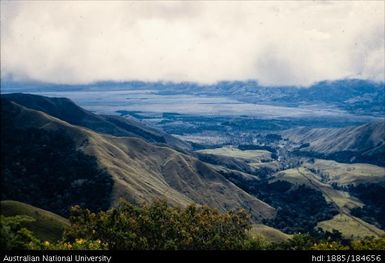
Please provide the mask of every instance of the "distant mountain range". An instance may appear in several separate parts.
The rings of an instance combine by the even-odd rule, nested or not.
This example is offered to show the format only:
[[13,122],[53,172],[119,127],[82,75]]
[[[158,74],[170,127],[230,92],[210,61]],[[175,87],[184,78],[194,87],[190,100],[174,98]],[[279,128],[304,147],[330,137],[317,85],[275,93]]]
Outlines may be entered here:
[[257,81],[224,81],[209,85],[185,82],[178,83],[168,82],[148,82],[138,81],[116,82],[109,81],[80,85],[54,84],[31,82],[18,82],[2,80],[2,92],[26,92],[49,91],[56,91],[65,90],[69,91],[86,90],[100,90],[104,89],[113,90],[146,89],[152,90],[157,94],[164,95],[187,94],[191,94],[203,96],[223,96],[245,102],[263,104],[280,105],[296,107],[316,104],[325,107],[337,108],[352,113],[362,115],[381,116],[385,116],[385,88],[383,82],[375,82],[367,80],[353,79],[343,79],[332,81],[322,81],[314,84],[308,87],[286,86],[282,86],[272,87],[260,85]]

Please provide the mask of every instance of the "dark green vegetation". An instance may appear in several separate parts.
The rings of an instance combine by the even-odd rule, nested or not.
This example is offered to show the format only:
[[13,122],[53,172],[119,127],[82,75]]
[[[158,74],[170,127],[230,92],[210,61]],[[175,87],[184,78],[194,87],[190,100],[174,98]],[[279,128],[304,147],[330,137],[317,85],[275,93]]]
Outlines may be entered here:
[[70,225],[66,229],[61,240],[53,243],[36,238],[33,232],[25,228],[25,224],[34,220],[30,217],[22,216],[7,217],[1,216],[1,233],[0,242],[2,248],[11,249],[100,249],[123,250],[247,250],[266,249],[305,250],[340,250],[353,249],[360,250],[385,249],[385,238],[368,238],[352,241],[344,240],[337,231],[330,232],[314,231],[310,234],[296,234],[286,241],[274,243],[259,236],[250,235],[251,223],[249,215],[244,211],[240,210],[221,213],[214,209],[204,206],[191,205],[183,209],[171,207],[164,201],[156,201],[150,204],[144,204],[140,206],[134,206],[123,201],[115,208],[95,213],[77,206],[71,208]]
[[240,178],[230,178],[235,184],[251,194],[256,196],[267,203],[277,208],[277,216],[273,219],[265,220],[264,223],[279,229],[287,233],[310,232],[314,229],[318,222],[330,219],[338,213],[338,209],[333,205],[327,203],[322,193],[318,191],[303,185],[298,186],[285,181],[269,182],[269,177],[265,176],[259,180],[245,181]]
[[247,237],[246,231],[250,229],[251,223],[249,216],[243,211],[233,211],[223,214],[216,210],[205,207],[189,206],[185,209],[173,208],[161,201],[139,207],[135,207],[127,203],[121,203],[118,207],[105,212],[93,214],[89,211],[74,207],[70,216],[71,227],[66,232],[66,239],[71,242],[79,238],[90,240],[94,240],[98,239],[107,244],[109,249],[132,250],[142,249],[149,250],[185,250],[190,249],[194,250],[209,249],[217,250],[220,249],[240,249],[245,246],[244,242]]
[[350,192],[364,202],[364,207],[360,208],[355,208],[352,212],[353,215],[362,218],[363,220],[376,225],[382,229],[385,229],[385,200],[384,196],[385,192],[385,184],[361,184],[359,185],[350,187]]
[[69,226],[69,221],[66,219],[58,215],[42,209],[23,203],[15,201],[5,200],[7,201],[1,201],[1,215],[6,217],[17,216],[26,216],[30,217],[34,221],[30,222],[25,222],[25,227],[34,233],[38,239],[43,240],[47,240],[53,242],[60,240],[63,234],[65,227]]
[[32,232],[25,227],[25,225],[33,222],[34,220],[33,218],[26,216],[22,216],[6,217],[0,214],[0,245],[2,249],[7,250],[21,250],[40,249],[40,240],[37,239]]
[[[39,248],[54,249],[71,249],[74,245],[86,243],[99,244],[98,249],[102,248],[124,250],[205,250],[243,249],[253,245],[247,233],[251,226],[250,216],[243,210],[221,213],[214,209],[192,205],[184,209],[171,207],[164,201],[157,201],[149,205],[135,206],[122,201],[117,207],[104,212],[94,213],[87,209],[76,206],[71,209],[70,227],[66,228],[63,238],[60,242],[52,244],[45,242],[38,242],[29,230],[22,228],[22,224],[33,220],[27,217],[2,217],[1,223],[2,241],[2,247],[13,249]],[[14,235],[18,238],[9,238]]]
[[328,204],[323,196],[320,192],[303,185],[296,187],[286,182],[282,182],[278,181],[267,185],[260,185],[252,186],[251,190],[263,200],[271,204],[275,207],[279,207],[276,217],[270,221],[266,221],[267,224],[289,233],[295,233],[304,231],[308,232],[315,228],[318,222],[330,219],[338,213],[338,209],[331,204]]
[[110,197],[112,189],[112,179],[107,173],[99,168],[94,157],[77,150],[73,138],[59,130],[51,131],[34,128],[16,128],[13,116],[17,115],[20,108],[16,107],[12,103],[2,99],[1,106],[1,179],[2,189],[1,198],[5,200],[10,199],[25,202],[62,215],[68,215],[68,208],[74,205],[80,204],[94,211],[108,208],[110,204]]

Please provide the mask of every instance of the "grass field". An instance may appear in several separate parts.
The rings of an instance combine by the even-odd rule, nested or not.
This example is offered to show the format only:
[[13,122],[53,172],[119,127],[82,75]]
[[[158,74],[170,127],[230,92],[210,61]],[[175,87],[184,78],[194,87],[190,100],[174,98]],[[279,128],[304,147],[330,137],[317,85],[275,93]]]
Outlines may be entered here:
[[29,216],[35,219],[36,221],[27,224],[27,228],[33,232],[34,232],[37,237],[42,240],[47,240],[51,242],[58,240],[62,237],[62,234],[65,227],[69,225],[68,220],[60,216],[45,210],[23,203],[15,201],[5,200],[7,201],[1,201],[1,214],[5,216],[9,216],[24,215]]
[[243,159],[250,161],[252,161],[271,160],[271,152],[270,152],[266,150],[240,150],[236,148],[228,147],[220,147],[222,148],[208,149],[196,151],[198,152],[206,154],[220,155],[225,156],[236,158]]
[[250,234],[253,236],[261,236],[267,240],[274,243],[278,243],[286,241],[290,238],[291,238],[291,235],[285,233],[275,228],[270,227],[263,224],[253,224],[252,228],[250,230]]
[[331,231],[334,229],[340,231],[345,238],[351,238],[353,239],[358,238],[362,238],[368,236],[380,236],[385,234],[385,231],[378,228],[373,225],[369,224],[358,218],[343,213],[339,213],[333,218],[329,220],[320,222],[317,226],[327,231]]
[[273,161],[269,162],[254,162],[248,163],[249,165],[250,166],[257,169],[264,168],[268,168],[275,171],[279,170],[280,165],[278,161]]
[[305,163],[304,166],[317,170],[328,177],[329,183],[336,183],[340,185],[344,185],[364,183],[376,183],[381,181],[385,181],[385,167],[376,166],[376,165],[358,163],[354,164],[349,164],[334,162],[336,161],[316,159],[314,163]]

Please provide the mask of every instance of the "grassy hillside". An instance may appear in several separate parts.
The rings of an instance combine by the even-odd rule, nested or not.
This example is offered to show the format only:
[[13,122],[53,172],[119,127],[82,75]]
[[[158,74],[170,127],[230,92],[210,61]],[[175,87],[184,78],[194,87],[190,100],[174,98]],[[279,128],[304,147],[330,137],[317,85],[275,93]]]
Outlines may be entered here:
[[380,120],[356,127],[340,128],[300,128],[283,131],[282,136],[287,138],[294,142],[304,144],[310,144],[306,147],[303,147],[296,152],[299,154],[312,155],[324,159],[331,159],[342,162],[356,162],[368,163],[385,166],[385,160],[383,157],[385,153],[385,120]]
[[35,221],[27,224],[27,228],[33,232],[39,239],[43,240],[47,240],[51,242],[61,239],[63,232],[65,227],[69,225],[68,220],[58,215],[42,209],[17,201],[6,200],[1,202],[1,215],[7,216],[26,215],[31,217],[35,219]]
[[[138,139],[111,137],[93,134],[87,147],[86,152],[97,157],[101,164],[116,180],[115,196],[129,199],[149,201],[154,198],[166,198],[172,202],[184,205],[194,202],[217,208],[223,211],[230,208],[241,207],[248,209],[257,221],[274,216],[274,209],[265,203],[250,195],[230,182],[213,167],[198,160],[188,155],[182,154],[167,147],[161,147],[146,143]],[[125,191],[130,188],[130,192]]]
[[[58,134],[71,138],[75,146],[68,150],[80,152],[95,159],[97,166],[83,167],[87,169],[93,167],[107,173],[113,181],[110,206],[121,198],[136,203],[162,198],[175,205],[185,206],[191,203],[205,204],[223,211],[229,209],[242,207],[248,210],[257,222],[273,217],[275,213],[275,209],[239,188],[229,181],[214,168],[192,157],[165,146],[154,145],[137,138],[119,137],[96,133],[90,130],[75,126],[41,112],[29,109],[2,99],[2,113],[5,117],[2,121],[16,129],[27,133],[32,130],[36,130],[47,135]],[[96,205],[95,200],[105,197],[95,190],[92,177],[85,180],[80,170],[68,163],[63,163],[67,158],[54,158],[53,160],[64,169],[74,169],[65,173],[72,176],[68,179],[57,174],[54,169],[48,174],[54,178],[58,178],[65,181],[48,181],[52,184],[47,186],[43,180],[40,185],[31,180],[21,188],[15,183],[16,179],[15,174],[8,174],[9,179],[7,189],[16,197],[31,195],[36,198],[39,193],[44,193],[44,203],[48,202],[53,205],[57,205],[67,194],[67,188],[63,186],[63,182],[75,190],[80,186],[85,191],[79,191],[79,193],[91,192],[83,196],[93,198],[91,203],[73,198],[66,205],[76,203],[87,206]],[[23,171],[25,178],[41,178],[41,169],[31,174],[27,171]],[[44,147],[49,143],[40,143],[33,146],[39,151],[44,152]],[[30,159],[33,164],[37,162],[32,155],[25,155],[23,164]],[[20,149],[26,142],[20,145],[16,140],[13,146],[8,149]],[[64,191],[59,198],[52,190]],[[8,159],[3,163],[11,165],[16,163]],[[9,138],[3,138],[5,142],[10,143]],[[109,197],[109,190],[105,189],[105,194]],[[59,155],[64,153],[57,149]],[[29,154],[33,154],[32,147]],[[65,210],[65,205],[60,205]],[[73,197],[73,193],[67,196]],[[93,193],[98,195],[93,197]]]
[[163,132],[147,126],[133,119],[128,119],[118,116],[98,115],[88,111],[80,107],[67,98],[53,98],[29,94],[15,93],[3,95],[1,96],[28,108],[40,111],[74,125],[78,125],[98,132],[118,136],[128,136],[141,138],[149,142],[158,143],[163,143],[181,149],[188,150],[191,148],[189,144]]
[[196,151],[199,153],[218,155],[229,157],[237,158],[255,162],[263,160],[271,160],[271,152],[270,152],[266,150],[241,150],[236,148],[228,147],[221,147],[223,148],[208,149]]
[[272,160],[272,152],[265,150],[258,149],[248,150],[230,147],[223,147],[219,148],[209,149],[195,151],[194,154],[201,161],[215,165],[222,166],[232,170],[233,171],[235,170],[254,175],[258,177],[265,176],[272,174],[279,169],[279,162]]
[[368,164],[359,163],[353,164],[349,164],[334,162],[336,161],[316,159],[314,162],[307,162],[304,166],[308,168],[317,172],[323,176],[323,180],[330,184],[336,184],[339,186],[343,186],[360,184],[367,183],[376,183],[385,181],[385,168],[379,166]]
[[347,211],[351,209],[363,206],[362,202],[352,196],[346,192],[334,189],[328,184],[321,182],[321,178],[317,175],[313,173],[309,170],[303,167],[297,168],[289,169],[276,173],[271,181],[278,181],[282,180],[290,182],[294,184],[301,185],[305,185],[319,191],[323,194],[327,201],[332,203],[336,205],[340,209]]
[[274,175],[275,180],[283,180],[298,184],[304,184],[314,188],[320,190],[328,201],[333,203],[344,213],[350,216],[358,217],[366,222],[385,230],[385,202],[383,196],[385,189],[385,168],[373,165],[365,164],[344,164],[333,161],[319,160],[306,162],[299,168],[284,170]]
[[66,216],[69,207],[78,204],[89,208],[94,211],[109,208],[111,201],[111,194],[113,182],[110,175],[99,166],[95,157],[85,154],[80,147],[87,144],[87,137],[76,129],[65,123],[38,111],[30,110],[8,101],[2,99],[1,104],[1,177],[2,189],[1,196],[3,200],[9,199],[29,203],[38,207]]
[[340,231],[345,238],[352,239],[362,238],[368,236],[373,236],[378,237],[384,235],[385,231],[378,228],[371,224],[369,224],[362,220],[356,217],[349,215],[345,213],[341,213],[329,220],[320,222],[317,226],[325,230],[330,232],[334,229]]
[[[318,175],[313,173],[308,169],[304,167],[299,168],[285,170],[274,175],[273,181],[277,181],[284,180],[299,185],[306,185],[321,192],[327,201],[335,205],[339,209],[339,214],[328,220],[320,222],[318,226],[325,230],[330,231],[335,229],[341,232],[345,237],[350,238],[354,235],[354,238],[361,238],[367,236],[379,236],[385,232],[377,227],[382,225],[383,211],[384,203],[381,198],[382,189],[374,189],[381,186],[377,184],[367,186],[366,184],[359,184],[364,190],[353,192],[358,187],[348,188],[344,191],[335,189],[328,183],[322,182],[324,178]],[[368,200],[364,198],[370,191],[372,189],[372,193],[377,195]],[[340,173],[339,169],[335,168],[335,173]],[[357,178],[353,176],[349,182]],[[357,218],[358,215],[363,219]],[[363,194],[362,198],[359,193]],[[350,171],[354,171],[353,167]],[[361,167],[358,165],[353,165],[355,166]],[[329,172],[333,174],[334,171]],[[366,181],[371,182],[368,179]],[[375,176],[374,183],[376,178]]]
[[253,224],[249,232],[252,236],[261,236],[265,238],[267,240],[274,243],[279,243],[284,242],[290,239],[292,235],[289,235],[275,228],[262,224]]

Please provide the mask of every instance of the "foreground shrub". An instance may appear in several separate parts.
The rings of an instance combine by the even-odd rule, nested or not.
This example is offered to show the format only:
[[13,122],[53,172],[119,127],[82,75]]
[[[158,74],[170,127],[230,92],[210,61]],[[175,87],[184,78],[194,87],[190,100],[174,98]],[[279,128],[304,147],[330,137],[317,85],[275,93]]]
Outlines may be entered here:
[[357,250],[385,250],[385,237],[377,238],[372,237],[368,237],[361,240],[356,240],[352,241],[351,245],[352,249]]
[[313,250],[347,250],[350,248],[347,246],[345,246],[339,243],[340,242],[333,241],[329,242],[325,241],[320,241],[322,242],[313,245],[310,249]]
[[183,209],[169,206],[165,201],[157,201],[149,205],[147,204],[137,207],[123,201],[116,207],[105,212],[93,213],[77,206],[72,208],[70,220],[71,226],[65,232],[65,240],[73,243],[76,239],[99,240],[103,243],[108,244],[108,249],[129,250],[200,250],[205,249],[215,250],[244,249],[245,243],[249,237],[247,233],[251,226],[250,216],[242,210],[223,213],[205,206],[200,207],[191,205]]
[[30,249],[40,249],[41,245],[40,241],[35,237],[31,231],[25,228],[25,224],[31,222],[36,221],[32,218],[27,216],[18,216],[6,217],[2,215],[0,217],[0,247],[5,250],[21,249],[25,250]]
[[99,240],[92,241],[83,239],[77,239],[73,242],[68,242],[62,241],[54,243],[51,243],[45,240],[42,244],[42,249],[49,250],[103,250],[107,249],[107,245],[103,243]]
[[371,237],[351,241],[344,239],[339,231],[327,232],[313,231],[312,233],[298,234],[293,235],[289,240],[279,243],[272,243],[262,236],[257,234],[250,235],[251,222],[249,215],[242,210],[223,213],[205,206],[199,206],[191,205],[183,209],[169,206],[165,201],[157,201],[151,204],[145,204],[141,206],[134,206],[126,202],[122,202],[116,207],[104,212],[94,213],[87,209],[83,209],[78,206],[72,207],[70,221],[71,225],[65,230],[62,240],[54,243],[38,240],[31,231],[26,228],[26,224],[34,221],[34,219],[26,216],[16,216],[10,217],[0,216],[0,244],[2,249],[12,250],[16,249],[71,250],[100,250],[104,249],[123,250],[272,250],[276,249],[287,250],[385,250],[385,237],[377,238]]

